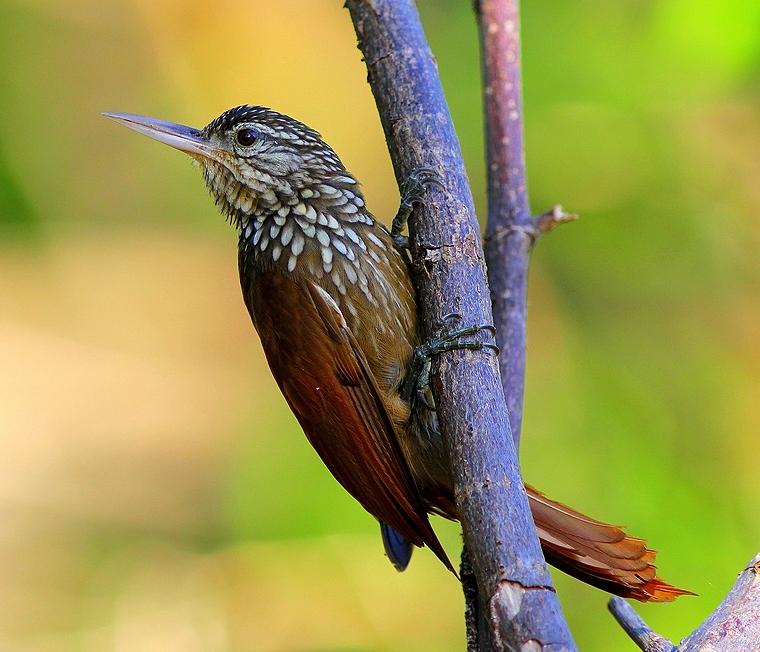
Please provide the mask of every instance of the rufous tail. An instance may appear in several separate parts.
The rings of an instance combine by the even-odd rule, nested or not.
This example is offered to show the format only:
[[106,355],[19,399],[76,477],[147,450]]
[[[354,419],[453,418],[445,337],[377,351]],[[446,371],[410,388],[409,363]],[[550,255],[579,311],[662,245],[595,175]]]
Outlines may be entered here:
[[647,548],[646,541],[626,535],[622,528],[597,521],[547,498],[531,487],[526,485],[531,510],[546,559],[551,564],[575,578],[613,594],[646,602],[669,602],[681,595],[695,595],[691,592],[677,588],[656,577],[656,568],[653,564],[657,552]]

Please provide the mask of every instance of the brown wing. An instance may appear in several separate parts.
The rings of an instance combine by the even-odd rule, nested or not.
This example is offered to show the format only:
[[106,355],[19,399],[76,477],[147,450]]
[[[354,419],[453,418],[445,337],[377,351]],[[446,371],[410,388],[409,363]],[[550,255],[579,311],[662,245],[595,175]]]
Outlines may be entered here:
[[561,570],[585,582],[614,594],[643,601],[668,602],[682,595],[694,593],[679,589],[665,582],[656,576],[656,568],[653,564],[657,552],[647,548],[646,541],[626,535],[620,527],[599,522],[548,498],[531,487],[526,485],[532,513],[547,561]]
[[426,510],[400,448],[395,430],[365,359],[336,302],[323,290],[307,280],[295,281],[275,272],[257,274],[251,285],[244,289],[244,297],[260,337],[273,376],[313,447],[339,483],[369,512],[404,536],[416,546],[428,545],[449,569],[454,570],[429,522]]

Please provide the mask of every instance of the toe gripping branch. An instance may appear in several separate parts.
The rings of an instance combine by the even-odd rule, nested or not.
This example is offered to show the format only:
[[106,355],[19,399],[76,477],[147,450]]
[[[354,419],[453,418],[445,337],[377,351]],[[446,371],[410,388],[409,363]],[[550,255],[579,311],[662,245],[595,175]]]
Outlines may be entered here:
[[392,222],[391,229],[391,237],[398,248],[402,251],[409,251],[408,237],[401,234],[407,225],[408,219],[412,212],[415,204],[423,201],[425,191],[429,185],[435,185],[444,190],[444,186],[437,172],[431,168],[421,167],[413,171],[407,179],[402,190],[401,202],[397,213]]
[[406,399],[411,400],[413,392],[424,407],[432,411],[436,409],[430,386],[430,378],[432,366],[432,357],[437,354],[454,350],[465,350],[480,351],[484,349],[490,349],[498,357],[500,349],[493,342],[484,342],[474,337],[479,333],[484,331],[488,332],[491,338],[495,338],[496,330],[493,325],[479,325],[457,328],[453,328],[454,324],[462,319],[459,313],[451,313],[446,315],[437,323],[432,337],[426,342],[415,349],[411,366],[411,372],[405,384],[404,393]]

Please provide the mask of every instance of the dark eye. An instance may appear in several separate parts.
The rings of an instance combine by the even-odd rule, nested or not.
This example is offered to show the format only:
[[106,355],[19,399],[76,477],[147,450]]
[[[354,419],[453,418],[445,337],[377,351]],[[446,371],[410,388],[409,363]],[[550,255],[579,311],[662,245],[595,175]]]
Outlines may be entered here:
[[249,128],[241,128],[236,134],[236,139],[238,143],[242,146],[247,147],[253,145],[256,140],[257,136],[257,132],[253,129]]

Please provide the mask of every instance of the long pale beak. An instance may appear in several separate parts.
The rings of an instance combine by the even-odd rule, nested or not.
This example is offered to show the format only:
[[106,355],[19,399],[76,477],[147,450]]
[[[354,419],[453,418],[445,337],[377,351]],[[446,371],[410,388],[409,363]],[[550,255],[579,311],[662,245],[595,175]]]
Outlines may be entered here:
[[214,158],[215,148],[205,139],[201,136],[201,132],[197,129],[157,119],[133,114],[105,112],[102,115],[151,138],[194,156],[202,156],[208,158]]

